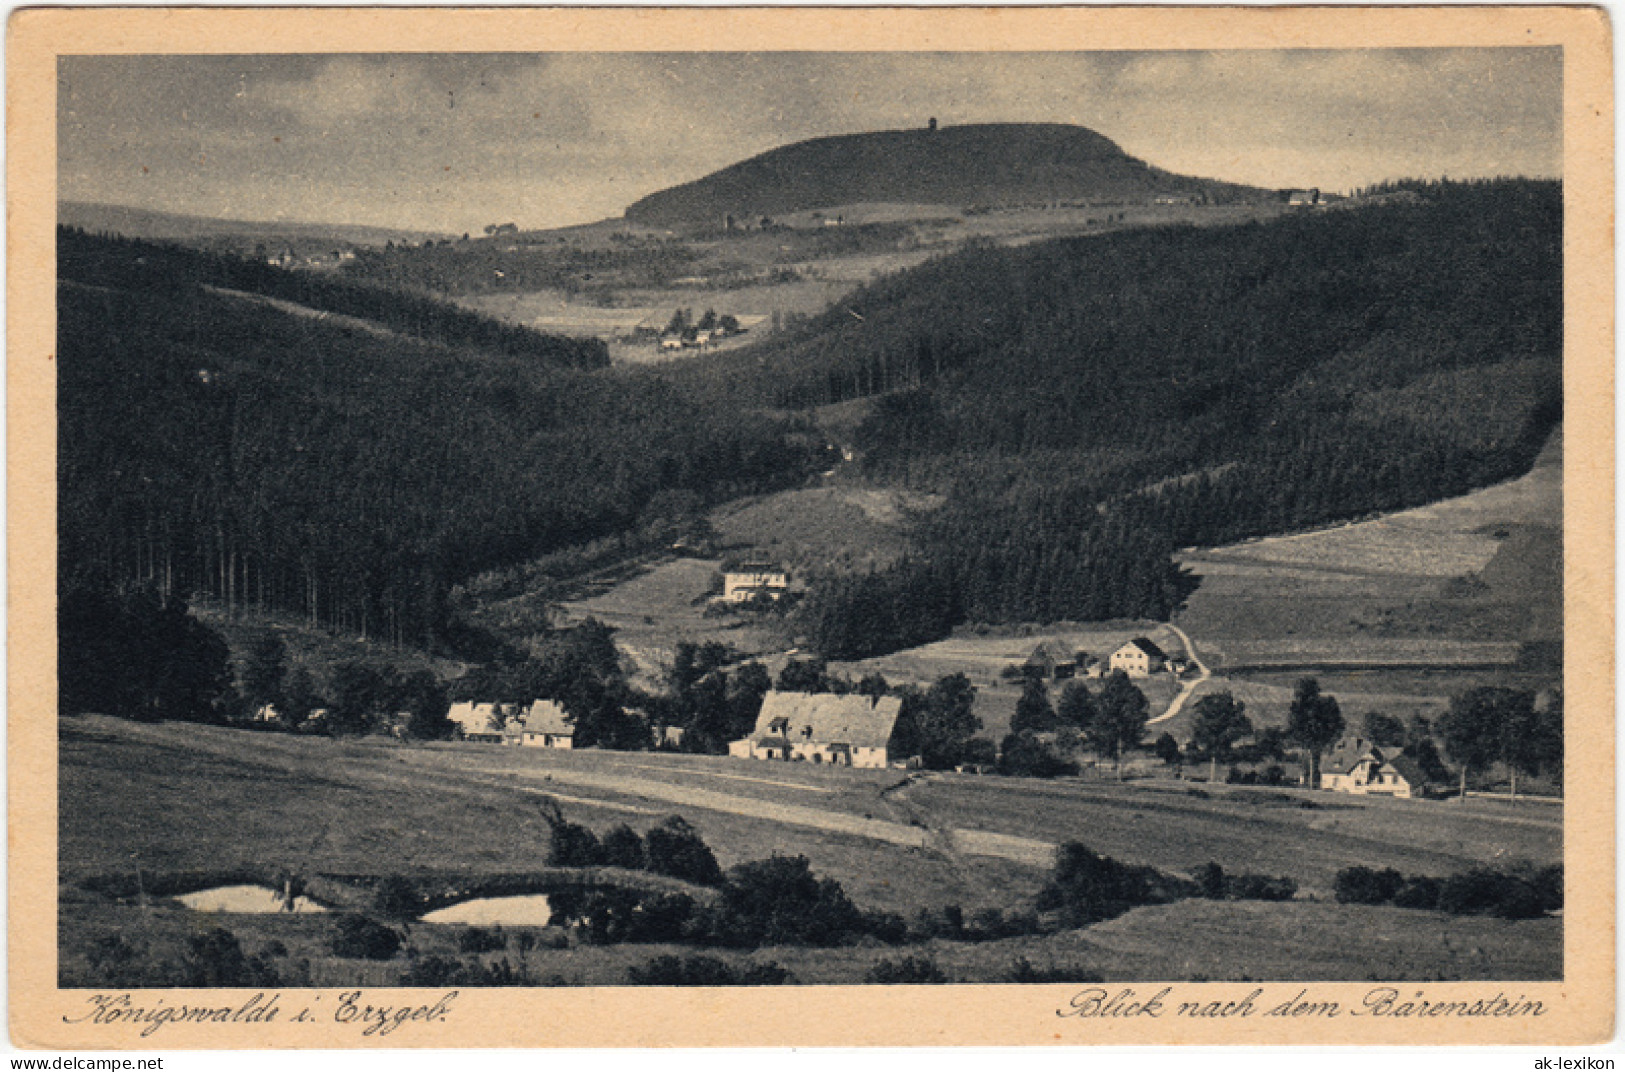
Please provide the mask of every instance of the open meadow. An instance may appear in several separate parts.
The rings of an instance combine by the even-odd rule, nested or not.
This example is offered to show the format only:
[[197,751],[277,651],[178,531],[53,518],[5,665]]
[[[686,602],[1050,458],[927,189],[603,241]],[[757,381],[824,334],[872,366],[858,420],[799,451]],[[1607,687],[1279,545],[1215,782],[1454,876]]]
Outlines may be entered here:
[[[409,962],[356,962],[332,955],[324,945],[333,925],[319,915],[198,915],[169,899],[225,874],[298,875],[313,894],[352,902],[390,876],[473,888],[525,874],[547,874],[551,806],[600,834],[623,822],[640,831],[678,813],[703,837],[724,869],[772,854],[805,855],[814,873],[838,881],[859,908],[909,918],[956,904],[966,915],[1030,910],[1058,843],[1078,839],[1106,856],[1186,877],[1205,864],[1293,879],[1298,895],[1288,903],[1183,901],[1133,910],[1106,924],[975,942],[934,939],[907,952],[932,958],[950,979],[998,982],[1018,959],[1088,978],[1551,978],[1561,974],[1561,920],[1549,918],[1515,922],[1338,904],[1330,893],[1338,870],[1356,864],[1442,878],[1486,863],[1548,865],[1562,859],[1559,809],[1370,799],[1238,787],[1202,789],[1172,781],[1056,781],[858,770],[649,753],[558,752],[473,744],[407,745],[382,739],[330,740],[176,723],[144,724],[83,715],[63,720],[61,734],[60,852],[62,972],[78,979],[117,933],[180,946],[208,919],[228,926],[248,949],[287,949],[284,974],[324,983],[392,983]],[[622,983],[629,968],[677,947],[640,942],[597,946],[552,928],[520,941],[524,928],[508,928],[507,948],[532,983]],[[752,953],[720,952],[729,963],[778,962],[802,982],[858,982],[885,951],[858,945],[824,950],[774,945]],[[416,922],[404,928],[415,957],[449,952],[462,933],[454,926]],[[1319,942],[1311,963],[1300,960],[1304,932],[1360,934],[1362,941]],[[1188,940],[1166,942],[1168,926],[1177,926]]]

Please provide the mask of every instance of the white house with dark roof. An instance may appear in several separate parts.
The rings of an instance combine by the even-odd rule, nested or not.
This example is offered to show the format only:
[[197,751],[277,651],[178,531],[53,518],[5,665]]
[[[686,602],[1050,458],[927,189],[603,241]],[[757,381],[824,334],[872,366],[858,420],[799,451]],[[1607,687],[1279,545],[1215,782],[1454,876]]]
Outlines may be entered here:
[[721,601],[729,603],[743,603],[764,595],[773,599],[781,597],[788,590],[789,580],[788,571],[779,566],[762,563],[747,563],[724,572],[724,590]]
[[1133,638],[1111,654],[1108,660],[1109,670],[1121,671],[1130,677],[1144,677],[1163,671],[1167,662],[1167,655],[1153,642],[1144,636]]
[[837,695],[771,691],[765,697],[754,729],[748,737],[730,743],[729,755],[741,758],[822,763],[853,767],[884,768],[890,764],[889,743],[902,706],[900,697],[886,696],[875,699],[859,694]]
[[1321,789],[1360,795],[1383,795],[1404,798],[1423,795],[1427,780],[1418,763],[1395,748],[1386,750],[1361,737],[1345,737],[1339,741],[1321,762]]
[[574,725],[557,701],[538,699],[526,708],[522,719],[518,721],[519,730],[517,744],[528,747],[542,747],[567,750],[573,748]]

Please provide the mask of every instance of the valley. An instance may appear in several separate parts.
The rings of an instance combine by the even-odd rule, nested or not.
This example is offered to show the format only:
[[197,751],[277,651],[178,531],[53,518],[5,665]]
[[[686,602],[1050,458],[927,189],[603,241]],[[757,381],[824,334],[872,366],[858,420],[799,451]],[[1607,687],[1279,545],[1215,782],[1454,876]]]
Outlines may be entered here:
[[[1327,197],[1169,174],[1078,126],[931,126],[797,142],[638,200],[620,218],[548,231],[493,224],[481,238],[251,225],[79,207],[59,238],[59,888],[62,985],[173,985],[227,970],[242,985],[620,985],[630,982],[1012,982],[1177,979],[1554,979],[1563,975],[1562,189],[1553,181],[1409,182]],[[311,911],[218,913],[219,933],[175,898],[219,890]],[[523,922],[445,923],[429,913],[490,898],[527,899]]]

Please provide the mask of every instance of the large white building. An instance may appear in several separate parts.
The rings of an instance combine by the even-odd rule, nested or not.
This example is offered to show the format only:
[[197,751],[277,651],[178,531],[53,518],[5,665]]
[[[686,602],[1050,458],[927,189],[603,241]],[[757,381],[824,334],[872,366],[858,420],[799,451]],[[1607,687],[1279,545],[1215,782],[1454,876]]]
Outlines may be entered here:
[[722,600],[729,603],[743,603],[763,595],[776,599],[785,594],[789,583],[788,572],[780,567],[764,564],[746,564],[724,572],[724,589]]
[[1112,653],[1108,661],[1110,670],[1123,672],[1130,677],[1145,677],[1163,670],[1167,661],[1167,656],[1154,642],[1144,637],[1136,637]]
[[773,691],[766,695],[754,729],[748,737],[730,743],[729,754],[741,758],[789,761],[796,760],[856,767],[883,768],[890,762],[889,748],[891,736],[901,709],[901,698],[889,696],[874,699],[860,694],[832,695]]

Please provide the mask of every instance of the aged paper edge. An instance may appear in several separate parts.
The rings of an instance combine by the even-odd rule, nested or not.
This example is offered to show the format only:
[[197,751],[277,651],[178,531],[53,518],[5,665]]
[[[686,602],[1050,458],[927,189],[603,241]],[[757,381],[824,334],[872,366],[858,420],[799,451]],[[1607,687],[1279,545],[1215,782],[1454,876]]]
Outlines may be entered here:
[[[1602,9],[1573,7],[1211,8],[245,9],[39,9],[14,13],[8,41],[9,617],[10,1028],[16,1046],[65,1048],[761,1046],[1108,1044],[1581,1044],[1610,1038],[1615,1008],[1614,807],[1613,93],[1608,20]],[[87,993],[56,988],[55,469],[54,355],[55,63],[62,54],[437,51],[705,51],[722,41],[730,51],[1013,51],[1556,45],[1564,47],[1565,333],[1566,868],[1563,982],[1508,984],[1500,989],[1542,1002],[1550,1012],[1541,1018],[1468,1020],[1177,1021],[1083,1020],[1056,1016],[1077,988],[1060,986],[819,987],[704,989],[467,990],[456,996],[455,1014],[433,1029],[364,1038],[354,1026],[334,1023],[247,1025],[170,1024],[155,1037],[64,1021],[83,1012]],[[241,1005],[252,991],[143,991],[147,1003]],[[1232,1000],[1255,984],[1177,984],[1177,1000]],[[1495,982],[1426,984],[1430,999],[1491,998]],[[1373,984],[1304,984],[1317,999],[1355,1003]],[[379,990],[367,996],[392,1005],[436,1002],[445,991]],[[1268,999],[1289,999],[1299,984],[1268,983]],[[1164,984],[1135,983],[1147,995]],[[289,991],[297,998],[335,992]]]

